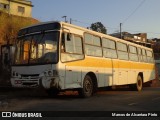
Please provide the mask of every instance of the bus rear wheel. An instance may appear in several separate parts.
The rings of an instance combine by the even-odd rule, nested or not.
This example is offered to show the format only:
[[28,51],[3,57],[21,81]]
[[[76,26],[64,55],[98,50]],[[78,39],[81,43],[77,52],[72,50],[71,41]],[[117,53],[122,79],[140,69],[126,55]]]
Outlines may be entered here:
[[137,78],[136,89],[137,91],[141,91],[143,86],[143,83],[142,78],[139,74]]
[[93,94],[94,89],[93,88],[93,82],[90,76],[88,75],[86,75],[83,82],[83,88],[78,91],[80,96],[86,98],[92,96]]
[[130,89],[136,91],[141,91],[143,86],[143,81],[141,76],[139,75],[138,74],[136,84],[133,84],[129,85]]

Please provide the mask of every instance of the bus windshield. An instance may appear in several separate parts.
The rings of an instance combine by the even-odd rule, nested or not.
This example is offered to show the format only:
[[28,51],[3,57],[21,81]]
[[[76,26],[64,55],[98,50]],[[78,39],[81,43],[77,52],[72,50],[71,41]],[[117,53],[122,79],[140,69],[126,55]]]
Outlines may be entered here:
[[59,33],[58,31],[50,32],[35,34],[28,35],[21,37],[18,38],[18,40],[15,55],[16,53],[15,65],[21,65],[28,64],[26,65],[33,64],[44,64],[57,63],[58,61],[58,56],[57,58],[58,51],[57,46],[58,48]]

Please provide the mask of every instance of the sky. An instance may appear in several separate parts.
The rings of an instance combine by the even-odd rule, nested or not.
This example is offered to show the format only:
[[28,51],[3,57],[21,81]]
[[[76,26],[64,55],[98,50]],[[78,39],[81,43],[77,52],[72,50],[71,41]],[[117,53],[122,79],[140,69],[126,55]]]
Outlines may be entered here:
[[99,22],[100,22],[106,27],[108,35],[109,34],[116,32],[120,30],[120,23],[122,23],[122,31],[124,31],[132,33],[132,34],[137,33],[147,33],[148,38],[160,38],[160,0],[31,0],[34,6],[32,10],[32,17],[37,19],[43,22],[50,21],[64,21],[64,17],[63,19],[62,16],[67,16],[67,20],[73,19],[72,20],[72,24],[74,24],[83,27],[90,27],[92,23]]

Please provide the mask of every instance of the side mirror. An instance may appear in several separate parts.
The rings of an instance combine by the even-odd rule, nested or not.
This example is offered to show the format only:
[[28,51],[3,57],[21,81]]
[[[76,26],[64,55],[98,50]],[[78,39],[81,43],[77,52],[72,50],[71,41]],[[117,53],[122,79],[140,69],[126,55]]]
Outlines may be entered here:
[[70,41],[71,39],[71,34],[69,32],[67,35],[67,41]]
[[65,34],[63,32],[62,37],[62,42],[64,45],[65,41]]

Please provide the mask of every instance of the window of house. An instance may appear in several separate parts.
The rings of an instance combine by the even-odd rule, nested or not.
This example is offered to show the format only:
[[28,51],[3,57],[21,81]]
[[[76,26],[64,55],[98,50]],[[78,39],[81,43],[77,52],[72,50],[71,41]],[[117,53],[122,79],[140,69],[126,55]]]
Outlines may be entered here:
[[7,4],[0,3],[0,8],[7,10],[9,10],[9,5]]
[[9,6],[6,4],[4,4],[4,9],[8,9]]
[[24,13],[25,12],[25,8],[21,6],[18,6],[18,12],[20,13]]

